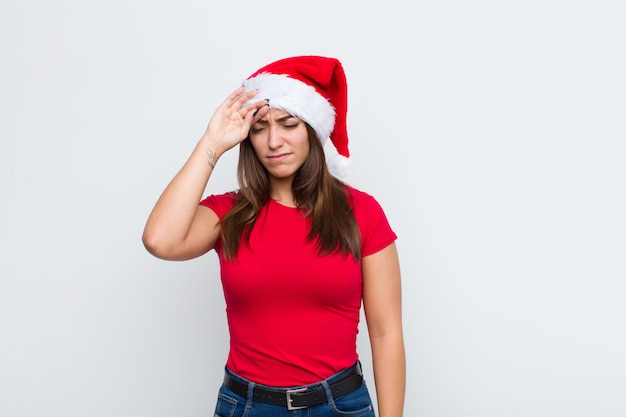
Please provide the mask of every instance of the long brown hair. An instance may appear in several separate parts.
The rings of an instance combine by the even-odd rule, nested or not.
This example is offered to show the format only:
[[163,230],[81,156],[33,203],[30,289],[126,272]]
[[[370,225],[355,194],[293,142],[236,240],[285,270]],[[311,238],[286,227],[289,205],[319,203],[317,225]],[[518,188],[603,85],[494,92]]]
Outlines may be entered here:
[[[321,256],[338,252],[345,256],[350,254],[358,261],[361,256],[361,237],[357,222],[348,200],[351,196],[346,190],[344,183],[332,175],[328,170],[322,145],[313,129],[306,123],[309,141],[309,153],[305,161],[296,173],[292,186],[295,203],[303,212],[303,216],[308,218],[311,227],[307,239],[311,241],[317,238],[317,250]],[[222,236],[225,257],[231,260],[235,259],[241,242],[248,244],[252,228],[258,217],[261,207],[269,200],[269,175],[259,160],[248,138],[241,143],[237,174],[240,189],[237,195],[237,203],[222,219]]]

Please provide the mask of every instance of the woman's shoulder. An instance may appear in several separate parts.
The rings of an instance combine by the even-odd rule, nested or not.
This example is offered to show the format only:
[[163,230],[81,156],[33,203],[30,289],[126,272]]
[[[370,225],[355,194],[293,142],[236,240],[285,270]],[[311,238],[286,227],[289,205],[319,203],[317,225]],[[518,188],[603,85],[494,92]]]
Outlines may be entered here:
[[348,198],[361,232],[362,242],[362,255],[367,256],[385,247],[394,241],[397,237],[391,227],[383,209],[377,200],[370,194],[350,186],[346,186],[346,191]]
[[378,204],[376,200],[373,196],[368,193],[361,190],[348,185],[344,185],[345,190],[347,195],[350,202],[355,208],[359,206],[371,204]]
[[384,217],[384,211],[378,200],[371,194],[348,185],[345,185],[346,192],[348,201],[358,219],[359,217],[372,215],[376,217],[383,215]]
[[234,207],[237,202],[238,197],[238,193],[234,191],[224,193],[220,194],[212,194],[203,199],[200,203],[201,206],[207,207],[211,209],[221,218],[231,209]]

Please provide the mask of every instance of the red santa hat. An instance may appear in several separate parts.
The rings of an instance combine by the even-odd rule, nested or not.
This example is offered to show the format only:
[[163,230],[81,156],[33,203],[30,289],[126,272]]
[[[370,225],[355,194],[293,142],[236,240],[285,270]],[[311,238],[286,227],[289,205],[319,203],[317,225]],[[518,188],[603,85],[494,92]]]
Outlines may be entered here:
[[347,111],[347,86],[345,74],[342,65],[337,59],[319,56],[297,56],[278,60],[259,69],[243,82],[246,91],[257,89],[258,93],[251,102],[268,99],[270,108],[279,108],[303,120],[313,128],[324,146],[327,162],[331,172],[342,179],[349,174],[350,167],[346,121]]

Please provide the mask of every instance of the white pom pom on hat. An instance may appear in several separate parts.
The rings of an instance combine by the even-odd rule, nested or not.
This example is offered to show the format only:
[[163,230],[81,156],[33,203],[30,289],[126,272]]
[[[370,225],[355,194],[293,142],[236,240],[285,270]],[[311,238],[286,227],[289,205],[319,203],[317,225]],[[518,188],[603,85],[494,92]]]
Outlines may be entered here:
[[324,146],[327,163],[332,174],[342,179],[349,175],[351,166],[346,123],[347,111],[347,84],[345,74],[340,61],[335,58],[310,55],[306,56],[297,56],[278,60],[259,69],[243,82],[246,91],[257,89],[258,93],[250,102],[268,99],[270,108],[279,108],[303,120],[313,128]]

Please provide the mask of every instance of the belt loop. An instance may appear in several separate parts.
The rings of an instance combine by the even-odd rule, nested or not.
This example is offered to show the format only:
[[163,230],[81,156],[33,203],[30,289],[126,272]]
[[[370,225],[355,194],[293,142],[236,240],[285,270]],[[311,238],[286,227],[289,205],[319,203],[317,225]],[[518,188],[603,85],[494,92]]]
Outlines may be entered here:
[[254,397],[254,389],[256,384],[252,381],[248,381],[247,401],[246,406],[247,408],[251,408],[252,406],[253,401]]
[[335,406],[334,405],[334,398],[328,382],[327,380],[320,381],[326,396],[326,400],[331,407]]

